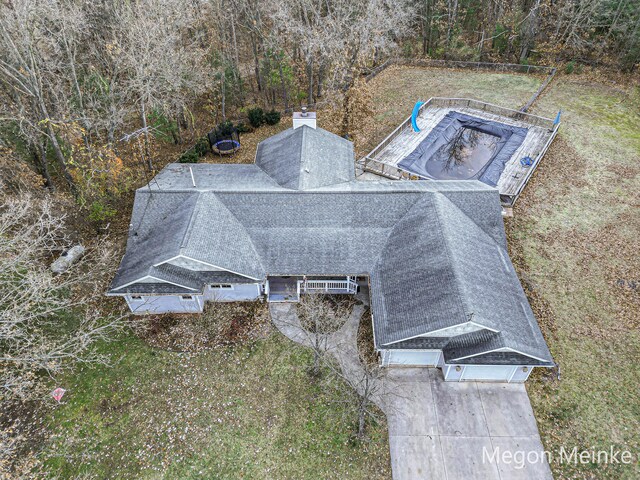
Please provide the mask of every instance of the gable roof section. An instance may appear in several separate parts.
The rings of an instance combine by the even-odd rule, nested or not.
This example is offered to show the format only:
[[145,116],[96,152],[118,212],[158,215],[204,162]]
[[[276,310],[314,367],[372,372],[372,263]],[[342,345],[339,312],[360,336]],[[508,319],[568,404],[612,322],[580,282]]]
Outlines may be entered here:
[[445,362],[457,364],[474,364],[478,363],[485,364],[493,362],[497,365],[506,364],[515,360],[522,364],[554,366],[550,353],[544,343],[544,347],[533,350],[520,344],[515,344],[502,332],[492,332],[484,330],[453,337],[443,349]]
[[441,223],[446,240],[452,265],[460,291],[460,296],[467,316],[474,322],[494,330],[500,331],[504,347],[519,346],[524,353],[543,358],[551,358],[547,347],[508,254],[506,245],[494,238],[473,221],[444,196],[436,194],[435,201],[440,218],[447,219]]
[[293,190],[303,190],[352,181],[355,177],[355,167],[353,159],[353,144],[345,139],[319,128],[315,129],[305,125],[295,129],[288,129],[263,141],[258,145],[255,163],[281,186]]
[[423,195],[397,223],[387,239],[386,244],[371,275],[371,289],[382,294],[372,295],[372,307],[376,330],[376,342],[379,346],[406,339],[435,330],[462,323],[467,321],[454,275],[432,195]]
[[126,251],[120,266],[111,284],[111,289],[117,289],[151,274],[153,265],[177,255],[190,222],[191,216],[196,206],[198,194],[183,192],[162,193],[140,190],[136,194]]
[[265,274],[264,268],[245,227],[233,213],[228,209],[215,192],[202,192],[188,231],[181,246],[180,254],[234,273],[256,279],[262,279]]
[[500,330],[502,322],[497,320],[509,315],[518,304],[511,295],[505,295],[505,290],[511,292],[513,268],[507,260],[508,256],[502,244],[497,242],[447,198],[439,194],[434,196],[434,205],[440,222],[451,267],[454,272],[455,280],[467,319],[495,330]]

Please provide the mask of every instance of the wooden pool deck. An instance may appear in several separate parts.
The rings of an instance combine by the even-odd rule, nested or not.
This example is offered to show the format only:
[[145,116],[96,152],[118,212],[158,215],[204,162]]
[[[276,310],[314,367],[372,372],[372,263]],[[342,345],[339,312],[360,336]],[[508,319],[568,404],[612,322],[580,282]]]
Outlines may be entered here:
[[[360,167],[364,170],[386,177],[396,179],[419,179],[419,177],[398,167],[399,162],[409,155],[443,118],[450,110],[493,121],[515,126],[527,128],[528,132],[524,141],[506,165],[497,185],[503,205],[511,207],[513,205],[557,133],[559,125],[551,119],[528,114],[469,99],[432,98],[421,107],[417,120],[420,132],[414,132],[412,128],[410,118],[406,120],[365,157],[359,160]],[[533,164],[529,167],[522,166],[520,160],[526,156],[533,158]]]

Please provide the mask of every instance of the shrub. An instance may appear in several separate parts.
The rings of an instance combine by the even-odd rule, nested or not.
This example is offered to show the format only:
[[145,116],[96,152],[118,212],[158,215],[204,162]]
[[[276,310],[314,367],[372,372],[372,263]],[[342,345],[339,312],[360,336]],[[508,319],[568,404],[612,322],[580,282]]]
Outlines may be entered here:
[[154,137],[166,141],[175,141],[176,135],[178,131],[177,123],[169,119],[161,112],[157,110],[152,110],[148,116],[150,124],[152,128],[151,130]]
[[259,127],[265,123],[265,117],[263,109],[258,107],[248,110],[248,115],[249,123],[255,128]]
[[210,148],[210,146],[207,137],[202,137],[197,140],[197,141],[193,148],[198,155],[200,157],[201,157],[207,154]]
[[239,133],[248,133],[254,130],[253,129],[251,126],[247,125],[244,123],[241,122],[236,125],[236,128]]
[[199,160],[200,156],[196,150],[194,149],[196,148],[191,148],[183,153],[178,160],[179,163],[197,163]]
[[280,112],[279,112],[274,109],[272,109],[272,110],[266,113],[265,113],[264,117],[266,124],[271,125],[275,125],[279,123],[281,118],[281,116]]
[[226,121],[218,125],[217,129],[217,133],[218,133],[224,136],[227,135],[231,135],[234,129],[234,124],[230,121]]
[[505,53],[508,47],[508,28],[500,24],[496,24],[493,34],[492,48],[501,54]]
[[565,73],[568,74],[572,74],[574,71],[576,64],[575,60],[571,60],[573,61],[568,62],[566,66],[565,67]]
[[116,215],[117,211],[113,208],[99,201],[94,201],[91,205],[89,209],[89,220],[96,222],[103,222]]

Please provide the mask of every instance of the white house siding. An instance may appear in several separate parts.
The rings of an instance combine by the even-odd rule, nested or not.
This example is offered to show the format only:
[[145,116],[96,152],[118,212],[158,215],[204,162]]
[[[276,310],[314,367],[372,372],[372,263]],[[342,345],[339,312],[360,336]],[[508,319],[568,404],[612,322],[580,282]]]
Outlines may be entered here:
[[190,295],[186,296],[178,295],[141,295],[139,299],[133,298],[136,296],[128,295],[125,298],[129,307],[133,313],[139,314],[160,313],[193,313],[202,312],[204,303],[204,299],[202,295]]
[[257,283],[252,283],[250,284],[225,284],[225,286],[229,286],[232,288],[214,288],[210,285],[205,286],[204,293],[204,299],[207,301],[233,301],[254,300],[260,297],[261,293],[261,284]]
[[382,362],[383,366],[437,366],[439,365],[442,353],[441,350],[417,350],[391,349],[391,350],[382,350]]
[[493,365],[446,365],[442,368],[445,381],[492,381],[497,382],[520,383],[526,381],[532,369],[531,366]]

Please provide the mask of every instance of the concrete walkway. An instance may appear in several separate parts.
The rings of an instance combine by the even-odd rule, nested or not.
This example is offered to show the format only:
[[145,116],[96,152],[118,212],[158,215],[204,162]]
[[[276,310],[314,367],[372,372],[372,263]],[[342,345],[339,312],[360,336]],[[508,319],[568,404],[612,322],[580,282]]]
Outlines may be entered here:
[[[438,368],[386,368],[378,379],[373,400],[387,415],[393,479],[398,480],[436,479],[453,480],[465,480],[478,479],[489,480],[552,479],[550,468],[541,454],[543,449],[530,403],[523,384],[468,382],[459,383],[445,382]],[[364,306],[356,305],[345,325],[338,331],[326,337],[328,351],[338,362],[344,374],[356,386],[365,372],[358,358],[356,339],[358,325]],[[302,328],[297,317],[295,305],[272,303],[270,309],[273,323],[285,336],[302,345],[311,346],[313,336]]]

